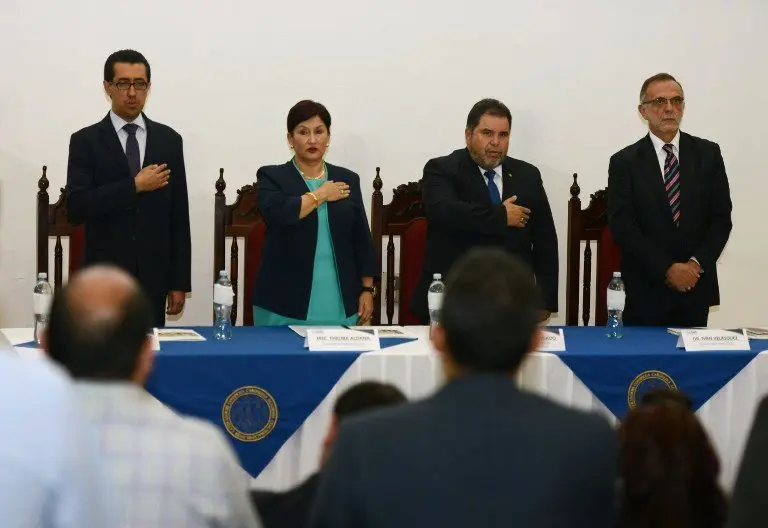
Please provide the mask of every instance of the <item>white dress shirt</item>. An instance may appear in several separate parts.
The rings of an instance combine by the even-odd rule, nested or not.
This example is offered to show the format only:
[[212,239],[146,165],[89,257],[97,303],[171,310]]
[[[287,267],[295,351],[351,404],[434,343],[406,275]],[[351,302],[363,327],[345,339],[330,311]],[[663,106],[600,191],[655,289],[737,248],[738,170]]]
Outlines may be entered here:
[[[500,165],[493,169],[495,173],[493,180],[499,190],[499,194],[503,201],[503,186],[502,169],[502,165]],[[485,175],[486,170],[479,166],[478,167],[482,176],[483,180],[487,187],[489,184],[489,179]]]
[[[137,125],[136,138],[139,146],[140,158],[140,166],[143,167],[146,148],[147,132],[145,122],[141,113],[134,121],[130,122]],[[121,144],[124,152],[126,151],[126,147],[128,134],[123,128],[123,126],[130,123],[111,111],[110,112],[110,117]]]
[[[666,143],[652,133],[649,133],[650,137],[654,147],[660,167],[661,174],[663,180],[664,174],[664,170],[667,154],[667,153],[663,148]],[[679,141],[680,143],[680,133],[679,130],[671,142],[673,154],[677,157],[678,161],[680,160]]]
[[86,414],[96,428],[106,470],[121,493],[122,505],[131,527],[152,528],[211,528],[215,527],[256,528],[261,525],[251,505],[249,494],[250,477],[240,466],[231,446],[220,430],[210,422],[177,414],[139,386],[126,382],[97,382],[77,381],[76,390]]

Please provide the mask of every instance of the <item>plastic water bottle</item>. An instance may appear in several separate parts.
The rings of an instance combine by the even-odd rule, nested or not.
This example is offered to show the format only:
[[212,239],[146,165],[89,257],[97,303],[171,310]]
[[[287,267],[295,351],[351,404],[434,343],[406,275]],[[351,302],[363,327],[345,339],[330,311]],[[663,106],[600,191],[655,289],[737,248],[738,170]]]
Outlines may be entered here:
[[621,338],[623,334],[623,321],[622,317],[625,304],[625,287],[620,272],[614,272],[613,277],[608,286],[607,291],[607,312],[606,335],[610,338]]
[[52,288],[47,278],[47,273],[39,273],[33,292],[34,324],[34,340],[37,345],[41,345],[42,337],[48,325],[49,315],[53,294]]
[[430,328],[434,328],[440,321],[445,286],[441,279],[442,279],[442,275],[436,272],[433,276],[433,280],[428,289],[428,308],[430,320]]
[[227,271],[221,269],[219,278],[214,285],[213,300],[213,304],[215,317],[214,330],[214,338],[222,341],[231,340],[232,336],[231,311],[234,298],[234,294],[229,276]]

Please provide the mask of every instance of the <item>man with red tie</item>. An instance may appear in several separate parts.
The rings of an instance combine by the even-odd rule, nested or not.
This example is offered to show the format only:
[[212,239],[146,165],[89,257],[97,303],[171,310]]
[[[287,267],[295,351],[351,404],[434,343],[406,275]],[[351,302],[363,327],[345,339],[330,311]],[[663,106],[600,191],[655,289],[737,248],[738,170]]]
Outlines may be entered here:
[[707,326],[709,307],[720,303],[716,264],[732,230],[730,190],[723,160],[718,144],[679,131],[685,105],[682,86],[672,75],[660,73],[646,80],[642,85],[638,110],[648,124],[650,134],[611,156],[609,167],[608,200],[608,219],[612,234],[622,252],[622,273],[626,288],[625,324],[685,327]]

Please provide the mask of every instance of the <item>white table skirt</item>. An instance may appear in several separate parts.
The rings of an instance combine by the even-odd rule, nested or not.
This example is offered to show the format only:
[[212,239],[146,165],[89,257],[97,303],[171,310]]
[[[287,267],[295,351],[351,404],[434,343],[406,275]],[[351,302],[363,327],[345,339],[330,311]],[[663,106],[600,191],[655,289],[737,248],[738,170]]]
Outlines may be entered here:
[[[341,392],[359,381],[371,379],[389,382],[397,386],[412,400],[430,395],[442,381],[439,359],[428,340],[426,327],[409,327],[407,331],[419,336],[419,340],[375,352],[363,353],[344,374],[328,395],[307,419],[301,428],[293,434],[254,482],[254,487],[265,489],[286,489],[299,483],[318,468],[322,441],[327,431],[334,402]],[[700,408],[697,414],[709,433],[722,464],[722,481],[727,490],[731,487],[758,402],[763,395],[768,394],[768,354],[764,351]],[[541,394],[570,407],[599,412],[615,423],[616,419],[556,355],[545,353],[534,353],[527,358],[518,376],[518,382],[522,388]],[[31,340],[32,330],[28,329],[2,329],[11,343],[17,344]],[[28,349],[17,349],[23,355],[37,355]]]

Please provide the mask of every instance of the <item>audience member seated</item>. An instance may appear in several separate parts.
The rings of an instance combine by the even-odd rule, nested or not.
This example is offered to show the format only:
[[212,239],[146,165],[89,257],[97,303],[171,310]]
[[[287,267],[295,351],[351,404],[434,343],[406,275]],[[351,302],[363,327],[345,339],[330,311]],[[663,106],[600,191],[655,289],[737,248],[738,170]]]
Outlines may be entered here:
[[[82,406],[96,430],[97,442],[105,459],[105,468],[121,494],[122,506],[128,521],[124,526],[145,528],[192,527],[259,527],[248,496],[249,477],[239,465],[233,450],[217,427],[207,422],[178,415],[155,399],[142,388],[152,366],[153,358],[151,338],[153,314],[148,300],[133,278],[117,268],[97,266],[80,271],[54,298],[44,347],[51,358],[66,368],[76,380],[76,391]],[[60,440],[52,436],[48,427],[40,427],[55,446]]]
[[[307,526],[308,515],[315,498],[319,473],[315,473],[299,486],[293,489],[280,493],[264,491],[253,491],[252,496],[265,528],[302,528]],[[403,393],[394,386],[374,381],[364,381],[350,388],[336,400],[330,426],[323,445],[321,466],[325,463],[336,438],[340,422],[354,415],[380,407],[400,404],[407,401]]]
[[732,495],[730,510],[727,523],[727,528],[743,528],[764,527],[768,526],[768,397],[764,397],[759,405],[746,445]]
[[619,468],[622,481],[621,500],[621,528],[720,528],[724,526],[727,510],[726,498],[718,482],[720,463],[707,435],[697,418],[692,412],[690,399],[678,392],[665,390],[647,394],[639,406],[631,411],[620,425],[619,432],[620,445]]
[[310,525],[317,528],[415,528],[520,527],[595,528],[614,526],[617,446],[615,433],[604,417],[568,408],[544,398],[518,390],[513,378],[525,355],[540,344],[539,317],[540,299],[531,270],[516,257],[501,249],[473,249],[458,259],[448,275],[440,325],[433,329],[433,343],[441,358],[446,384],[430,398],[352,418],[343,423],[329,459],[322,472]]
[[102,460],[95,448],[94,439],[80,411],[71,381],[63,371],[48,361],[20,358],[4,348],[0,353],[0,425],[3,431],[0,446],[0,526],[7,528],[47,527],[52,528],[95,528],[124,526],[119,516],[114,488],[101,470]]

